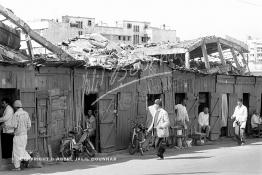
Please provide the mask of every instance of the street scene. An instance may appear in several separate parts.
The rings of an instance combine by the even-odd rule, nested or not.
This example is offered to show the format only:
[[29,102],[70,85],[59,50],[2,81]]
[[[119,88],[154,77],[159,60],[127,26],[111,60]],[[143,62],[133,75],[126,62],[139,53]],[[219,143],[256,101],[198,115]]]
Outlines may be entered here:
[[260,29],[262,25],[258,22],[261,16],[262,4],[259,0],[196,0],[165,0],[161,1],[115,0],[111,2],[103,0],[91,1],[78,0],[52,1],[29,0],[22,2],[15,0],[4,0],[0,5],[0,174],[51,174],[112,174],[165,175],[188,174],[262,174],[262,112],[262,34]]

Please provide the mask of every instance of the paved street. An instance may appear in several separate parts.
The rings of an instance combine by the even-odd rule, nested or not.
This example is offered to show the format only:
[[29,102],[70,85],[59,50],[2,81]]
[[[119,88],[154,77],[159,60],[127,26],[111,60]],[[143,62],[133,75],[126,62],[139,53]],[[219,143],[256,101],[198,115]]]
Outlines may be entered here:
[[62,175],[66,174],[71,175],[84,175],[88,174],[95,175],[102,175],[100,174],[113,175],[132,175],[136,174],[141,175],[160,175],[193,174],[222,174],[238,174],[262,174],[262,140],[249,140],[248,144],[244,146],[236,146],[235,143],[230,140],[228,142],[203,146],[198,146],[184,150],[176,151],[169,149],[167,152],[165,160],[158,160],[152,155],[146,155],[142,157],[138,155],[132,156],[125,153],[119,154],[116,155],[118,161],[112,162],[80,162],[62,163],[46,166],[44,168],[36,169],[29,169],[22,172],[0,172],[0,174],[42,174],[49,175],[53,174]]

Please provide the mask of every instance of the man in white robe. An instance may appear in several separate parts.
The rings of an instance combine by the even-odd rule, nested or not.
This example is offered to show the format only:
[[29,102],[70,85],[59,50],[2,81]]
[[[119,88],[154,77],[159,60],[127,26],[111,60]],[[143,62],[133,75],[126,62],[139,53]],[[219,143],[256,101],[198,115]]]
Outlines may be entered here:
[[233,126],[235,129],[235,134],[239,145],[243,145],[245,143],[244,136],[244,135],[246,124],[247,119],[248,115],[246,106],[243,105],[243,103],[242,99],[238,99],[237,103],[237,107],[236,105],[234,113],[231,118],[231,119],[235,119],[234,124],[233,122]]
[[26,152],[27,138],[27,132],[31,127],[31,121],[29,115],[26,111],[23,110],[21,101],[20,100],[16,100],[14,103],[14,107],[16,111],[14,114],[13,120],[12,122],[12,126],[14,129],[14,136],[15,134],[13,141],[13,152],[12,161],[14,165],[15,168],[13,170],[17,171],[21,170],[20,168],[20,164],[22,160],[27,161],[29,161],[31,158],[27,151]]

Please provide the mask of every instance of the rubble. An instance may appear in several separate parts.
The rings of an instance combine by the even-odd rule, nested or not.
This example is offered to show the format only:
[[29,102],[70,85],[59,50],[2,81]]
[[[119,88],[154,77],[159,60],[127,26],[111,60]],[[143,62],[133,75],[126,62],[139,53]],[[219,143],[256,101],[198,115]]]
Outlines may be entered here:
[[100,66],[109,69],[129,66],[140,61],[159,61],[159,59],[139,53],[135,53],[133,50],[135,49],[131,45],[117,44],[110,41],[101,35],[96,33],[88,34],[82,35],[76,38],[69,40],[65,42],[61,43],[61,47],[69,54],[77,60],[82,60],[86,62],[86,66]]

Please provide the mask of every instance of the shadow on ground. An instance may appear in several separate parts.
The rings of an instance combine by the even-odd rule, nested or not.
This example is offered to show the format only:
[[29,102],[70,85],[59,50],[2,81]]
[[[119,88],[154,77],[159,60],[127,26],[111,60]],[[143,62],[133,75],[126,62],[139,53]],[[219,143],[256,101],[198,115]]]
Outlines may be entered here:
[[[202,174],[218,174],[218,172],[182,172],[180,173],[175,173],[161,174],[149,174],[152,175],[183,175],[194,174],[198,175],[197,174],[201,175]],[[145,175],[147,175],[146,173]]]
[[[12,173],[9,171],[4,171],[0,172],[0,173],[11,174],[25,174],[29,175],[38,174],[61,173],[69,171],[93,168],[125,162],[133,160],[142,160],[153,159],[157,158],[154,149],[145,153],[144,157],[137,153],[137,154],[133,155],[129,155],[127,151],[120,154],[111,154],[104,157],[117,157],[116,161],[94,161],[66,162],[62,162],[56,163],[52,165],[46,165],[45,167],[41,168],[26,169],[20,172]],[[217,149],[222,149],[226,147],[237,147],[236,141],[235,143],[232,138],[224,138],[224,139],[213,142],[203,146],[196,146],[189,148],[180,150],[170,149],[168,148],[165,154],[165,160],[178,159],[185,159],[189,160],[200,159],[208,159],[213,157],[195,155],[193,154],[200,153],[204,153],[208,150]],[[247,140],[247,145],[262,145],[261,143],[262,139],[255,138]],[[217,172],[183,172],[179,173],[166,174],[168,175],[185,174],[217,174]],[[190,156],[181,156],[184,154],[190,154]],[[161,175],[166,175],[164,174],[158,174]],[[158,175],[157,173],[153,175]]]

